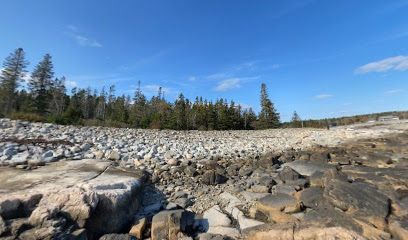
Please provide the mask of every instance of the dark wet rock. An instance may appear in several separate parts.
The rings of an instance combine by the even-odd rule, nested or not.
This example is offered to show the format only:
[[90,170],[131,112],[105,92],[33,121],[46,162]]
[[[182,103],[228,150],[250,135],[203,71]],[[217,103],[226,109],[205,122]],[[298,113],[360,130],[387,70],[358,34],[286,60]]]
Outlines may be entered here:
[[273,178],[266,176],[262,177],[259,178],[259,183],[265,186],[270,187],[271,187],[277,184],[275,180]]
[[257,163],[258,167],[260,167],[266,169],[270,168],[275,165],[281,165],[280,156],[281,155],[272,153],[273,154],[268,154],[265,156],[261,157]]
[[316,208],[321,201],[323,197],[323,189],[322,189],[318,187],[311,187],[306,189],[305,189],[297,193],[296,195],[302,202],[305,207],[314,208]]
[[228,179],[224,176],[220,174],[213,170],[209,170],[205,172],[202,177],[202,183],[208,185],[215,185],[225,183]]
[[321,186],[324,187],[328,186],[334,179],[345,182],[349,181],[348,180],[348,175],[343,172],[339,171],[336,169],[328,169],[323,175],[321,179]]
[[[309,211],[305,214],[304,221],[309,222],[316,222],[321,223],[328,227],[332,227],[341,226],[347,229],[349,229],[357,232],[362,233],[362,228],[358,224],[354,223],[353,218],[347,214],[343,212],[338,210],[326,203],[319,206],[314,209]],[[317,201],[312,201],[315,202]]]
[[190,199],[186,198],[178,198],[173,202],[177,205],[184,209],[191,205],[191,203]]
[[284,184],[286,185],[294,187],[297,191],[301,190],[308,186],[309,185],[309,181],[308,180],[303,178],[299,178],[299,179],[292,181],[288,181]]
[[336,179],[332,179],[330,183],[325,187],[323,197],[336,207],[356,217],[369,222],[380,229],[385,229],[385,219],[389,213],[390,203],[389,198],[380,192],[372,185],[364,183],[349,183]]
[[290,185],[283,184],[279,184],[272,187],[272,193],[275,194],[284,193],[290,195],[292,195],[296,193],[297,192],[294,186]]
[[296,171],[291,168],[291,167],[286,166],[279,172],[279,176],[280,178],[283,182],[292,181],[296,180],[300,178],[300,174]]

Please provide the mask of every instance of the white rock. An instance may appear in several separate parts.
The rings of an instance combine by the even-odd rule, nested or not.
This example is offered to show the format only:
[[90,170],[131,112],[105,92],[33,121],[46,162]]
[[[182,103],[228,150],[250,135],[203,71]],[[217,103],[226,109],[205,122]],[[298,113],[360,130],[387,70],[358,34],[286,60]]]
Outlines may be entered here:
[[11,158],[11,162],[18,165],[21,164],[26,164],[29,156],[29,153],[27,152],[22,152],[20,153],[19,153],[15,155]]
[[206,226],[206,222],[204,221],[203,227],[204,225],[204,229],[210,229],[213,227],[217,227],[221,226],[228,227],[231,225],[231,221],[226,214],[224,214],[218,205],[214,205],[213,207],[204,212],[203,216],[203,220],[207,220],[208,224],[208,226]]
[[167,164],[171,166],[173,166],[177,165],[177,160],[173,158],[168,160],[167,159]]
[[118,151],[119,150],[112,150],[108,156],[108,159],[111,160],[118,160],[120,159],[120,155]]

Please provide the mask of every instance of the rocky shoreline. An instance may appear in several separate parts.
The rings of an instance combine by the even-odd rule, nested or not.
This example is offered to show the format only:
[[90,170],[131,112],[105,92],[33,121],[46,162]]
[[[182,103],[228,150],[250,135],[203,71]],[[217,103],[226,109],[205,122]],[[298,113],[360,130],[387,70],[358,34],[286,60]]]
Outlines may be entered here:
[[271,235],[286,239],[405,239],[408,234],[408,139],[408,123],[363,124],[326,130],[308,129],[287,129],[256,131],[242,131],[186,132],[122,129],[95,127],[78,127],[16,121],[0,119],[0,219],[0,239],[99,239],[198,239],[271,239]]

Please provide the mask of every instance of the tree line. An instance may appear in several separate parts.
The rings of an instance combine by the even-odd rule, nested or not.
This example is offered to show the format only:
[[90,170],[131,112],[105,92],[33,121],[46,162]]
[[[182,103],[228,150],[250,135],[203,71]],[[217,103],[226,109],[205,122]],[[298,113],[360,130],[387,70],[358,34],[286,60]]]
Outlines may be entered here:
[[157,95],[149,99],[142,93],[140,80],[133,97],[126,95],[116,96],[114,84],[107,89],[103,88],[99,91],[90,88],[82,89],[74,87],[67,95],[66,81],[65,77],[55,78],[54,75],[52,58],[50,54],[45,54],[44,59],[35,66],[27,81],[28,91],[20,89],[20,85],[26,77],[28,62],[25,58],[25,53],[22,48],[18,48],[5,59],[0,77],[0,117],[7,117],[15,119],[22,119],[32,121],[44,121],[62,124],[95,125],[106,126],[163,129],[190,130],[219,130],[264,129],[281,127],[280,116],[269,98],[266,85],[262,83],[260,95],[261,111],[258,116],[251,108],[245,109],[240,105],[226,99],[220,98],[213,102],[197,96],[193,102],[182,94],[172,103],[167,101],[160,86]]

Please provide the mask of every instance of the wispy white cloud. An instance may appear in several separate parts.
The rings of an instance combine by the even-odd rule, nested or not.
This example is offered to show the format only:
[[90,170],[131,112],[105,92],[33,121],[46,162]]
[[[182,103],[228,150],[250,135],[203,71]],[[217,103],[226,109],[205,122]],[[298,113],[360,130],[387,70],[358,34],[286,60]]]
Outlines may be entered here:
[[82,34],[80,34],[77,27],[72,25],[68,25],[67,27],[66,25],[66,34],[72,38],[77,42],[77,44],[83,47],[94,47],[99,48],[104,46],[99,42],[97,40],[91,39],[87,37]]
[[135,81],[135,77],[128,77],[120,76],[122,75],[115,73],[111,73],[113,74],[96,74],[74,75],[67,75],[66,78],[70,81],[75,82],[77,83],[77,87],[81,87],[83,88],[89,86],[93,87],[96,86],[105,86],[105,88],[107,88],[112,85],[116,84],[120,82]]
[[232,75],[229,73],[215,73],[217,74],[212,74],[206,77],[209,79],[221,79],[230,77]]
[[325,99],[333,97],[333,95],[329,94],[323,94],[315,96],[315,98],[320,99]]
[[254,70],[258,67],[257,66],[255,61],[248,61],[250,62],[245,62],[231,67],[231,70],[234,71],[250,70]]
[[85,47],[89,46],[90,47],[102,47],[103,45],[97,41],[95,40],[88,39],[87,37],[77,34],[73,36],[74,37],[79,45]]
[[240,103],[238,104],[237,105],[237,106],[240,105],[242,109],[243,110],[249,109],[248,110],[251,108],[253,109],[254,107],[251,105],[249,105],[244,103]]
[[224,70],[217,73],[212,74],[205,77],[206,79],[215,80],[230,78],[234,78],[236,75],[249,72],[258,69],[258,67],[256,63],[256,61],[248,61],[250,62],[246,62],[230,66],[224,69]]
[[214,89],[216,91],[224,91],[237,88],[240,88],[241,79],[239,78],[232,78],[221,81]]
[[349,111],[345,110],[342,110],[338,111],[332,112],[329,114],[336,115],[349,113]]
[[[147,97],[157,96],[159,88],[162,87],[162,91],[163,95],[166,99],[177,99],[179,94],[182,92],[172,87],[166,87],[154,84],[150,84],[148,85],[142,85],[141,88],[142,93]],[[123,91],[128,94],[132,94],[136,91],[137,87],[136,85],[129,85],[131,86],[127,89]]]
[[191,82],[196,81],[197,78],[195,76],[191,76],[190,78],[189,76],[189,81],[193,81]]
[[[145,86],[141,86],[141,90],[145,92],[154,93],[158,93],[158,91],[161,86],[157,85],[147,85]],[[162,87],[162,92],[168,93],[172,93],[172,89],[166,87]]]
[[120,71],[125,71],[125,72],[130,70],[130,67],[128,66],[121,65],[119,68]]
[[362,66],[356,69],[355,72],[360,74],[372,72],[377,72],[398,71],[404,71],[408,70],[408,56],[404,56],[400,55],[402,56],[397,56],[383,59],[383,60],[378,61],[369,63]]
[[282,67],[282,65],[280,64],[274,64],[270,67],[273,69],[278,69]]
[[66,28],[74,32],[78,31],[78,28],[76,26],[70,25],[65,26],[68,27]]
[[405,89],[394,89],[396,90],[391,90],[384,92],[384,94],[389,95],[395,95],[400,93],[405,92]]
[[339,106],[349,106],[353,104],[349,102],[345,103],[344,103]]
[[78,87],[78,83],[76,81],[72,81],[68,80],[64,82],[66,83],[65,84],[66,86],[71,88]]

